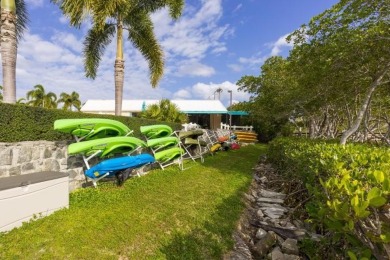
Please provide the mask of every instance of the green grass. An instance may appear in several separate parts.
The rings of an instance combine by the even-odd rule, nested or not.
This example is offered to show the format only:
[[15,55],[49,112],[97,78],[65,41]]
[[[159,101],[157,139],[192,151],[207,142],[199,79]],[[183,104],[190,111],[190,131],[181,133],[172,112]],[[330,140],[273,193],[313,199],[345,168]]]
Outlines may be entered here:
[[175,165],[163,170],[155,170],[140,178],[133,178],[126,181],[122,188],[106,182],[97,189],[82,189],[71,194],[69,209],[59,211],[47,217],[31,222],[0,236],[0,259],[117,259],[122,256],[131,259],[219,259],[233,244],[231,236],[243,207],[242,195],[248,188],[252,178],[252,168],[256,163],[260,154],[265,153],[265,145],[246,146],[240,150],[220,152],[215,156],[206,158],[204,164],[185,161],[185,167],[192,167],[181,172]]

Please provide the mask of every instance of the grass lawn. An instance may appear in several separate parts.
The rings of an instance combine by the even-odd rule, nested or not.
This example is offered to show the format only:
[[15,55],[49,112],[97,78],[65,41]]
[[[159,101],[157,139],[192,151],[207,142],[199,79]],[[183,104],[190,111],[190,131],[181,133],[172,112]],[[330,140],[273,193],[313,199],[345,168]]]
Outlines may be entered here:
[[29,223],[6,234],[0,234],[0,259],[154,259],[220,259],[223,254],[233,246],[231,236],[243,207],[241,200],[243,192],[247,190],[252,178],[252,168],[256,163],[260,154],[265,153],[265,145],[251,145],[238,150],[217,153],[215,157],[208,156],[203,164],[186,161],[185,167],[192,167],[181,172],[176,165],[163,170],[154,170],[140,178],[133,178],[126,181],[123,187],[117,187],[110,183],[105,183],[96,188],[81,189],[71,194],[69,209],[59,211],[47,217]]

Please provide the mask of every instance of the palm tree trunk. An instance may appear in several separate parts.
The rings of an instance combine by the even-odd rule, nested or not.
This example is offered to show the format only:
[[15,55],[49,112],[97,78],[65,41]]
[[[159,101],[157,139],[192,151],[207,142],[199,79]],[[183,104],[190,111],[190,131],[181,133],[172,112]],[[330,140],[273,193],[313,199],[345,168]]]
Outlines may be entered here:
[[115,59],[115,115],[121,115],[122,111],[123,88],[124,78],[124,60]]
[[119,116],[122,112],[123,87],[124,81],[124,62],[125,62],[123,58],[123,24],[120,16],[118,16],[117,37],[117,51],[115,63],[115,97],[115,115]]
[[3,103],[16,103],[16,68],[17,48],[16,25],[16,12],[15,1],[11,1],[1,0],[1,48],[2,62],[3,84]]
[[360,125],[368,107],[370,103],[372,95],[376,88],[380,85],[383,78],[388,72],[390,67],[390,63],[389,63],[378,77],[372,83],[370,87],[362,105],[359,111],[358,112],[357,117],[350,128],[344,132],[341,138],[340,143],[341,145],[345,145],[348,138],[357,131]]

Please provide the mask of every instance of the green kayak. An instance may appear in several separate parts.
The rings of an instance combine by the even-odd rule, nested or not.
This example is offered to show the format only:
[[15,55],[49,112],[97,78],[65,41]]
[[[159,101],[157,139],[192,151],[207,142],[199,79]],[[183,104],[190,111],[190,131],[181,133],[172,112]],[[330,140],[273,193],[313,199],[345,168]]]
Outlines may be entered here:
[[175,148],[172,148],[155,153],[154,158],[155,156],[156,161],[163,163],[179,158],[183,153],[184,155],[184,151],[183,149],[178,147],[173,147]]
[[198,144],[202,146],[207,146],[207,143],[205,141],[201,140],[198,141],[197,139],[189,138],[185,138],[184,143],[186,145],[198,145]]
[[93,154],[98,151],[102,152],[98,155],[101,157],[109,156],[111,155],[118,154],[129,153],[140,147],[146,147],[146,143],[138,138],[132,137],[107,137],[109,138],[104,138],[73,143],[68,146],[68,152],[70,155],[77,154],[82,154],[88,156]]
[[167,125],[150,125],[146,126],[141,126],[139,131],[149,139],[159,138],[164,137],[170,136],[173,132],[172,128]]
[[179,138],[181,139],[189,137],[192,138],[196,139],[198,136],[202,136],[204,134],[203,130],[199,129],[198,130],[184,131],[180,131],[179,134]]
[[54,122],[54,129],[58,131],[71,134],[83,139],[84,140],[90,140],[108,137],[125,136],[131,132],[131,131],[127,126],[120,122],[115,120],[95,118],[85,118],[83,119],[59,119]]
[[147,141],[147,147],[149,147],[153,149],[161,149],[165,148],[178,144],[179,140],[177,137],[163,137],[161,138],[151,139]]

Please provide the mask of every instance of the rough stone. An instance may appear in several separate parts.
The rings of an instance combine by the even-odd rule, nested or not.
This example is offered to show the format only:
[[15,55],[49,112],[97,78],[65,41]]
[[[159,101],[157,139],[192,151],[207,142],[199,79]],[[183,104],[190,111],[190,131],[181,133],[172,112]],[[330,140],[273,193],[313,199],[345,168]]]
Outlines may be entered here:
[[30,162],[32,158],[32,150],[33,146],[27,145],[29,146],[21,146],[19,153],[18,159],[17,163],[23,163]]
[[260,258],[265,257],[272,247],[275,245],[276,241],[276,237],[272,235],[269,233],[267,233],[265,237],[260,240],[254,245],[253,249],[253,253],[256,258]]
[[48,159],[44,161],[43,169],[41,170],[46,171],[59,171],[60,169],[60,165],[58,161],[54,159]]
[[278,219],[283,215],[285,211],[279,209],[269,208],[263,208],[261,209],[264,213],[264,214],[272,219]]
[[285,210],[287,211],[287,208],[282,206],[279,204],[272,203],[258,202],[257,204],[260,206],[258,207],[274,208]]
[[43,159],[47,159],[52,157],[53,151],[52,153],[52,149],[48,148],[45,148],[43,155]]
[[7,165],[11,165],[12,163],[12,149],[8,147],[1,150],[0,151],[0,166]]
[[11,149],[11,159],[12,157],[11,161],[12,159],[11,165],[17,165],[19,160],[18,157],[19,159],[20,146],[17,146]]
[[259,202],[271,203],[275,203],[282,204],[284,201],[282,199],[272,198],[266,198],[262,197],[257,200]]
[[21,169],[20,165],[18,166],[12,167],[8,170],[9,176],[21,175]]
[[266,190],[262,189],[260,192],[260,195],[263,197],[272,198],[283,199],[287,196],[285,194],[271,191]]
[[257,239],[261,239],[265,237],[267,235],[267,231],[263,230],[265,229],[259,228],[256,233],[256,237]]
[[281,251],[280,247],[276,247],[272,250],[271,255],[271,259],[274,260],[285,260],[283,253]]
[[234,251],[227,255],[222,259],[227,260],[249,260],[253,259],[252,254],[249,248],[246,244],[236,232],[234,235],[233,233],[233,238],[234,238],[236,242],[234,246]]
[[256,202],[256,200],[252,195],[248,194],[245,193],[244,195],[246,199],[250,201],[251,202]]
[[287,238],[282,245],[282,251],[287,254],[291,254],[298,255],[299,253],[299,249],[297,244],[297,240],[295,239]]
[[264,218],[264,214],[261,209],[258,209],[256,213],[257,217],[261,219],[263,216]]
[[28,172],[34,170],[35,170],[35,166],[33,162],[28,162],[23,164],[22,163],[21,170],[23,172]]
[[283,255],[285,260],[297,260],[302,259],[297,255],[285,254]]
[[32,150],[32,160],[37,160],[41,159],[41,146],[39,145],[35,146],[34,147]]

